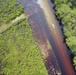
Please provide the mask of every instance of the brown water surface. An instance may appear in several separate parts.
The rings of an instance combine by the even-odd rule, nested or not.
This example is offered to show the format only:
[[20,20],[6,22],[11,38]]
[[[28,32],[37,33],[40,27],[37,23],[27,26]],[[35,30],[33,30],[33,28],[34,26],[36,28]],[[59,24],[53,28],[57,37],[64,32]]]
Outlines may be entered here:
[[24,7],[25,11],[26,9],[26,15],[29,17],[27,18],[29,22],[31,25],[32,31],[33,29],[33,34],[35,38],[38,43],[38,45],[41,51],[41,55],[42,54],[45,61],[45,65],[49,75],[75,75],[74,70],[71,63],[69,56],[67,52],[67,48],[65,44],[62,42],[64,41],[63,38],[59,25],[56,18],[53,10],[51,5],[51,1],[49,0],[18,0]]

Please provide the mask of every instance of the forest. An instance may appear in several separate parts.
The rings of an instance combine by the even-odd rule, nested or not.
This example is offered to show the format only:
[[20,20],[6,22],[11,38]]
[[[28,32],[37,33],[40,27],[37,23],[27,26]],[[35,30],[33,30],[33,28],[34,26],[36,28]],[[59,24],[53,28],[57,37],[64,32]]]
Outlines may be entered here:
[[17,2],[15,1],[17,0],[0,0],[0,26],[3,24],[7,23],[18,16],[24,12],[23,7]]
[[[47,72],[46,68],[45,67],[44,62],[41,55],[40,51],[34,38],[32,32],[30,25],[26,19],[26,18],[22,19],[21,19],[13,23],[13,25],[12,25],[6,30],[0,33],[0,75],[48,75]],[[0,25],[1,27],[4,23],[5,24],[7,25],[11,20],[16,18],[18,16],[24,13],[24,10],[22,6],[17,2],[15,1],[17,0],[0,0]]]
[[44,67],[44,63],[40,53],[40,50],[39,50],[35,41],[32,34],[32,30],[31,30],[29,25],[27,21],[28,20],[22,19],[21,20],[15,23],[14,24],[12,27],[5,31],[1,34],[0,35],[0,74],[11,75],[47,75],[46,68]]
[[55,5],[55,9],[57,18],[60,20],[63,26],[63,35],[65,36],[64,40],[65,38],[65,42],[71,51],[74,55],[73,62],[75,64],[73,64],[75,67],[75,71],[76,69],[76,1],[74,0],[52,0]]

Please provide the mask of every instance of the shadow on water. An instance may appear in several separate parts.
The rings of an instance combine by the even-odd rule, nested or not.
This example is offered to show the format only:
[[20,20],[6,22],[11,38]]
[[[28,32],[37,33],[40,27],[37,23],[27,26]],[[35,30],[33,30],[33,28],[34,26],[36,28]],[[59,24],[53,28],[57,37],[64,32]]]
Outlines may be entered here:
[[[66,38],[67,38],[64,34],[63,23],[62,25],[61,19],[57,18],[55,7],[57,7],[52,3],[54,3],[53,0],[51,0],[51,4],[53,9],[55,10],[53,11],[55,15],[60,28],[61,29],[64,41],[62,41],[66,44]],[[74,52],[73,54],[67,45],[66,45],[68,54],[69,54],[69,57],[72,65],[73,65],[73,69],[75,70],[75,66],[73,64],[74,64],[73,60],[74,56]]]

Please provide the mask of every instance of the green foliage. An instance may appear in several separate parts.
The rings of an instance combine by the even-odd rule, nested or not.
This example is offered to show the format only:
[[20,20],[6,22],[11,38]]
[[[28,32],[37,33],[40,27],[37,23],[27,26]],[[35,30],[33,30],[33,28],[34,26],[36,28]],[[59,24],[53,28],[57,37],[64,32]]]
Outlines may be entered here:
[[74,52],[75,55],[76,53],[76,37],[75,36],[71,36],[67,38],[66,41],[67,45],[68,45],[72,52]]
[[72,5],[71,8],[76,8],[76,0],[67,0],[70,1]]
[[20,15],[20,14],[24,12],[23,9],[23,7],[17,2],[15,1],[17,0],[0,0],[0,26],[5,23],[6,23]]
[[56,15],[57,15],[59,19],[64,17],[65,16],[69,13],[70,13],[70,7],[68,5],[64,4],[59,4],[61,5],[57,5],[55,9],[57,10]]
[[74,62],[75,70],[76,68],[76,55],[73,60]]
[[74,54],[75,56],[73,60],[74,62],[75,68],[76,70],[76,1],[74,0],[54,0],[54,2],[56,6],[56,9],[55,7],[57,17],[60,19],[63,25],[63,30],[64,34],[66,37],[66,39],[65,40],[67,45]]
[[23,19],[15,23],[14,24],[14,25],[4,32],[0,34],[0,74],[11,75],[48,75],[44,64],[41,56],[40,51],[37,46],[37,44],[34,39],[32,33],[32,31],[28,23],[25,19]]
[[[25,19],[21,19],[23,20],[19,20],[19,21],[14,23],[10,28],[5,31],[1,33],[0,34],[0,75],[4,74],[7,75],[48,75],[43,61],[41,56],[40,51],[37,46],[37,44],[34,39],[32,33],[32,31],[28,23]],[[0,0],[0,26],[5,23],[7,23],[11,21],[13,19],[20,15],[24,12],[23,7],[17,2],[15,1],[17,0]]]
[[55,3],[53,4],[60,4],[67,3],[68,0],[51,0]]

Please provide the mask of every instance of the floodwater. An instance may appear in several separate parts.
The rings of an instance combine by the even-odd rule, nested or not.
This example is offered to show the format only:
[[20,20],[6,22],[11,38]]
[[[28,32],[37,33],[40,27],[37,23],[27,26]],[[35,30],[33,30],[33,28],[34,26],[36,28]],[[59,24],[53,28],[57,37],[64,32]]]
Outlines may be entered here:
[[[51,1],[49,0],[18,0],[24,7],[25,11],[26,9],[26,15],[29,17],[27,18],[30,23],[36,39],[46,41],[45,37],[46,38],[47,38],[52,48],[50,52],[47,58],[47,62],[45,64],[48,71],[48,74],[51,75],[75,75],[74,70],[71,63],[67,50],[67,48],[64,42],[63,36],[62,35],[61,30],[58,23],[53,10],[52,7]],[[56,70],[53,69],[51,71],[50,68],[47,68],[50,66],[54,66]],[[48,64],[51,63],[53,64]]]

